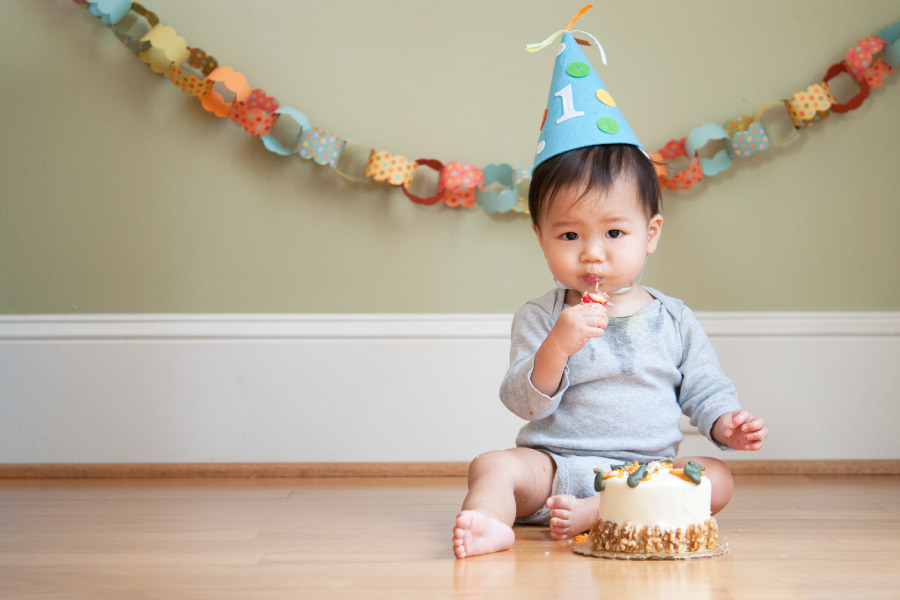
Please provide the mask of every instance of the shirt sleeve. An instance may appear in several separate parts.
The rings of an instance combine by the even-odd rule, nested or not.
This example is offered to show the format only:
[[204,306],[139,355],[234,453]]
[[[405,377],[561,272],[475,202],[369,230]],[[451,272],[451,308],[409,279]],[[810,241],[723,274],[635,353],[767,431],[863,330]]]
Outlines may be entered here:
[[510,366],[501,384],[500,391],[500,399],[509,410],[521,418],[530,421],[547,417],[556,410],[564,393],[568,387],[568,366],[564,369],[559,388],[553,396],[548,396],[536,389],[531,380],[536,353],[552,328],[553,324],[550,316],[545,309],[534,303],[529,303],[516,312],[513,318],[511,335]]
[[683,346],[682,362],[680,369],[683,378],[679,391],[679,404],[684,414],[690,418],[690,423],[719,448],[730,451],[729,447],[714,440],[711,433],[715,421],[722,415],[740,408],[735,388],[731,380],[725,376],[711,343],[693,313],[688,307],[684,307],[680,322],[680,327]]

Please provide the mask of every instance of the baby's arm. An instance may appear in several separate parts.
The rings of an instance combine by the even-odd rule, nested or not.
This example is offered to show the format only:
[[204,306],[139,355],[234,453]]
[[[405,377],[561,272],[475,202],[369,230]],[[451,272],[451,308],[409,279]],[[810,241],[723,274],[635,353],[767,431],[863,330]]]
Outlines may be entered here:
[[547,396],[554,396],[559,388],[563,373],[569,356],[580,351],[590,339],[603,336],[608,323],[606,306],[596,303],[571,306],[564,309],[535,355],[531,381],[536,389]]
[[715,440],[736,450],[756,451],[762,449],[763,441],[768,435],[764,418],[754,418],[747,410],[740,409],[729,413],[725,413],[716,420],[712,429],[711,434]]

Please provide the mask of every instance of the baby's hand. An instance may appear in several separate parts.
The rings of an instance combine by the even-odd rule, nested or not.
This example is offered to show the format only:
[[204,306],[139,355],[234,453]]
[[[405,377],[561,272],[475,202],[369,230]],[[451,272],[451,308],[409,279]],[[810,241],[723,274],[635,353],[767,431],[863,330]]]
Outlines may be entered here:
[[747,411],[742,408],[733,412],[724,414],[714,423],[713,437],[733,449],[738,450],[756,451],[762,448],[763,440],[769,435],[764,418],[755,418]]
[[607,307],[598,303],[590,303],[571,306],[563,310],[547,338],[552,339],[558,349],[568,356],[579,352],[591,338],[603,337],[608,323]]

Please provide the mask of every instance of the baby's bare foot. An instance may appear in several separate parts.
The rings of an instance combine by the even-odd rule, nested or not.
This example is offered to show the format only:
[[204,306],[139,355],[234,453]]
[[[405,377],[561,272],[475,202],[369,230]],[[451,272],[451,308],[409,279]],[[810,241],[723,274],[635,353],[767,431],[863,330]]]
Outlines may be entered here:
[[570,495],[551,496],[547,501],[547,506],[550,510],[550,527],[551,537],[558,540],[571,538],[588,530],[596,518],[600,500],[599,496],[578,499]]
[[456,558],[463,558],[506,550],[512,546],[515,538],[512,528],[497,520],[474,510],[466,510],[459,513],[453,533],[453,547]]

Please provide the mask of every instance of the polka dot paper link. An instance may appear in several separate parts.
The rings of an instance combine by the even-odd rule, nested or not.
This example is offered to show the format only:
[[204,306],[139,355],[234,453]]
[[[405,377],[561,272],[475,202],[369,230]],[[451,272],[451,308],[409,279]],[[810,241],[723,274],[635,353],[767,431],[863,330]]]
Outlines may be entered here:
[[763,126],[748,115],[742,115],[732,120],[726,121],[723,126],[729,135],[728,153],[731,158],[742,157],[747,157],[756,152],[767,149],[769,145],[768,136]]
[[204,77],[202,78],[187,72],[179,65],[174,62],[170,64],[168,75],[173,84],[180,88],[186,95],[197,98],[202,98],[209,94],[214,82],[208,75],[218,67],[217,61],[199,48],[191,48],[187,64],[191,67],[198,70]]
[[784,101],[795,127],[799,129],[808,126],[827,118],[831,107],[835,101],[828,84],[824,83],[810,85],[806,90],[793,94],[792,98]]
[[[303,112],[283,106],[260,90],[253,90],[243,75],[228,67],[220,67],[215,59],[198,48],[190,48],[172,27],[162,25],[157,15],[140,4],[124,0],[73,0],[111,27],[117,38],[155,72],[163,74],[185,93],[200,100],[203,108],[219,117],[229,117],[251,135],[259,135],[267,149],[284,157],[297,152],[301,157],[332,168],[353,181],[377,181],[398,187],[414,202],[425,205],[443,204],[454,207],[470,207],[477,204],[487,213],[512,211],[527,214],[527,188],[532,168],[515,166],[510,184],[509,165],[488,165],[483,171],[468,163],[422,159],[412,162],[386,151],[377,152],[362,144],[369,157],[365,177],[348,177],[337,168],[348,140],[312,127]],[[726,147],[711,158],[699,158],[699,146],[686,138],[672,141],[650,157],[661,162],[687,156],[690,162],[686,169],[670,177],[664,164],[654,165],[663,188],[688,190],[696,183],[727,168],[733,158],[750,156],[757,152],[798,139],[801,130],[833,113],[845,113],[859,107],[868,97],[871,89],[878,88],[900,62],[900,21],[862,39],[847,51],[841,61],[829,67],[821,83],[815,84],[785,100],[772,100],[761,105],[752,116],[744,115],[723,123]],[[555,90],[559,112],[544,115],[541,126],[581,121],[584,96],[569,95],[564,84]],[[606,65],[606,54],[598,40],[586,32],[572,29],[572,25],[589,7],[583,8],[566,29],[558,31],[539,44],[531,44],[525,49],[536,52],[563,35],[556,57],[564,59],[571,47],[592,44],[570,36],[577,32],[591,38]],[[439,189],[435,195],[423,199],[408,191],[419,166],[427,166],[439,172]],[[846,102],[838,102],[833,95],[828,81],[845,72],[859,83],[859,92]],[[793,130],[781,139],[772,139],[764,117],[780,107],[792,120]],[[566,61],[564,73],[573,82],[593,80],[593,69],[584,58]],[[627,126],[625,121],[595,116],[589,129],[612,137]],[[286,145],[271,134],[278,118],[292,119],[300,126]],[[602,84],[589,90],[595,102],[616,111],[616,102]],[[150,30],[140,38],[129,33],[142,17]],[[118,25],[130,11],[137,16],[125,28]],[[227,100],[214,86],[218,83],[229,91]],[[541,139],[536,153],[544,153],[545,141]],[[185,64],[204,77],[186,70]]]
[[892,71],[892,67],[885,63],[879,55],[887,43],[882,39],[873,35],[861,40],[847,52],[844,63],[846,71],[854,77],[860,84],[864,80],[872,88],[878,88],[883,82],[884,78],[890,75]]
[[232,122],[241,126],[248,134],[264,136],[270,132],[277,118],[273,113],[278,107],[278,100],[267,95],[261,89],[253,89],[246,100],[240,100],[235,102],[230,113]]
[[[690,157],[689,166],[685,169],[672,176],[666,174],[660,175],[660,184],[663,188],[671,190],[684,190],[689,189],[696,183],[703,179],[703,171],[699,156],[694,155]],[[678,140],[673,140],[667,143],[658,153],[664,160],[669,161],[679,158],[689,156],[685,146],[686,138]]]
[[401,156],[393,156],[388,152],[378,152],[372,150],[363,176],[377,181],[408,189],[417,171],[418,165]]
[[476,203],[476,190],[483,187],[484,175],[483,171],[468,163],[448,162],[440,172],[439,185],[439,194],[446,205],[454,207],[460,206],[468,208]]
[[[137,37],[129,35],[126,30],[115,24],[112,27],[114,33],[119,40],[129,48],[132,52],[139,53],[147,51],[150,47],[150,41],[141,41],[142,37]],[[147,29],[151,29],[159,24],[159,19],[154,13],[149,11],[141,5],[137,3],[131,3],[131,11],[143,18],[149,26]]]
[[317,164],[329,166],[335,168],[343,150],[345,142],[336,135],[328,134],[320,129],[315,130],[303,132],[297,145],[301,157],[305,159],[311,159]]

